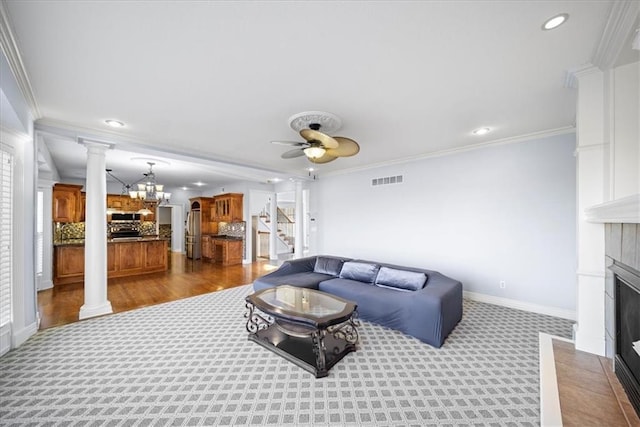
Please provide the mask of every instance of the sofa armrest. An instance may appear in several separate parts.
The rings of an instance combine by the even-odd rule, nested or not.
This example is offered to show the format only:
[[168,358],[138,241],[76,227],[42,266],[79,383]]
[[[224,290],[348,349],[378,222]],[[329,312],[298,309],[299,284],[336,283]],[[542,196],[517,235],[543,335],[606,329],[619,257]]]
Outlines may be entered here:
[[433,271],[429,276],[426,286],[421,290],[412,292],[410,308],[411,323],[409,333],[417,337],[430,336],[429,344],[440,347],[462,317],[463,300],[462,302],[463,288],[460,282]]
[[285,261],[278,269],[262,277],[279,277],[288,275],[296,273],[307,272],[311,272],[314,270],[316,259],[316,255],[311,257],[302,258],[291,260]]

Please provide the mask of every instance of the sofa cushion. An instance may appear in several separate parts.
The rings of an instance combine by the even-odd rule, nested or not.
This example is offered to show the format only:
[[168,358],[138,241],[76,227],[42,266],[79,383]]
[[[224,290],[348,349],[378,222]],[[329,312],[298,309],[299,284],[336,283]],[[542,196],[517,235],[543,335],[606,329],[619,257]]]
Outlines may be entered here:
[[317,273],[326,274],[335,276],[339,276],[344,261],[338,258],[318,256],[315,263],[314,272]]
[[375,264],[349,261],[343,264],[340,274],[340,278],[358,281],[366,283],[374,283],[377,274],[379,269],[379,265]]
[[427,277],[425,273],[397,269],[383,266],[381,267],[376,279],[376,285],[378,285],[412,291],[422,289],[426,283]]

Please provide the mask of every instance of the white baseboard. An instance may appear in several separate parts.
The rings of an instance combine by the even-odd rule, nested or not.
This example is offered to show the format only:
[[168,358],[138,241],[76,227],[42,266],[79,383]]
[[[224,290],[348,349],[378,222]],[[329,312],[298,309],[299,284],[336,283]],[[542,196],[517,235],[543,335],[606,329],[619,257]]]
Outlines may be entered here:
[[467,299],[482,302],[498,305],[521,310],[557,317],[576,321],[576,312],[573,310],[562,309],[556,307],[546,306],[530,303],[517,300],[500,297],[467,291],[463,291],[463,297]]
[[81,306],[79,314],[79,319],[82,320],[89,318],[113,313],[111,302],[107,300],[101,304],[93,306],[89,306],[85,305]]
[[36,321],[22,329],[21,330],[13,331],[12,338],[12,348],[17,348],[25,342],[32,336],[36,334],[38,330],[38,325],[37,321]]
[[38,287],[37,291],[48,290],[46,289],[51,289],[53,288],[53,284],[52,280],[45,280],[47,281],[42,281],[38,283]]
[[1,356],[7,353],[11,348],[11,336],[10,329],[8,326],[1,332],[0,333],[0,356]]

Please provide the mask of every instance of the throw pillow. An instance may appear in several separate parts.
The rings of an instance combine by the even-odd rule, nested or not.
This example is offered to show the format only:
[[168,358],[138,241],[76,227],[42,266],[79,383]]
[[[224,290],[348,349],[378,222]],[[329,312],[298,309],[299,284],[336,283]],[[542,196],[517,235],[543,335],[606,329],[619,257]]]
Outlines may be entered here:
[[337,276],[339,275],[343,264],[343,260],[335,258],[333,258],[318,256],[315,263],[314,272],[319,273]]
[[354,280],[366,283],[373,283],[379,270],[379,265],[359,262],[348,261],[344,263],[340,274],[340,278]]
[[423,288],[427,280],[427,276],[425,273],[402,270],[382,266],[376,280],[376,284],[382,285],[388,287],[392,287],[407,290],[415,291]]

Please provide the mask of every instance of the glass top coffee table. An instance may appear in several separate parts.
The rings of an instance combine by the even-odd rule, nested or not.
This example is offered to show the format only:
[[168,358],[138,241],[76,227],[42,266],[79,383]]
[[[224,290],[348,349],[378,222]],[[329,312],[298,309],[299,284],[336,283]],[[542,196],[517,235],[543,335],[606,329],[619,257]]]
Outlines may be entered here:
[[356,303],[319,291],[287,285],[282,285],[259,291],[246,297],[248,338],[312,373],[318,378],[327,376],[329,370],[348,353],[356,350],[358,340]]

